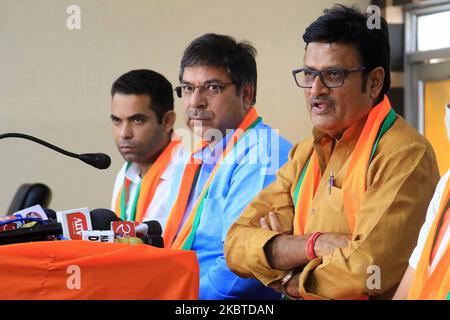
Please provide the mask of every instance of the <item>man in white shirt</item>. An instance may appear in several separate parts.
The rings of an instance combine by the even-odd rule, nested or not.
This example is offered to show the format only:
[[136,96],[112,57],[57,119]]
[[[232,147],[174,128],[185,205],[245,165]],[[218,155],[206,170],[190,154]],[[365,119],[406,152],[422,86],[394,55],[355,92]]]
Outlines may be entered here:
[[[443,272],[448,272],[450,266],[448,258],[450,248],[450,197],[449,188],[450,168],[442,177],[438,184],[435,192],[427,210],[426,220],[421,229],[419,236],[417,245],[412,254],[409,261],[409,266],[406,271],[394,297],[395,300],[404,299],[449,299],[450,295],[450,284],[447,276],[446,280],[442,279]],[[445,107],[445,120],[448,138],[450,142],[450,102]],[[434,241],[429,243],[428,242],[429,237],[433,237]],[[421,269],[425,269],[422,273]]]
[[125,162],[116,177],[112,199],[111,207],[122,220],[141,222],[151,220],[156,220],[164,227],[166,220],[166,202],[174,166],[171,160],[172,153],[178,146],[178,141],[172,141],[173,126],[176,118],[174,109],[173,89],[169,81],[159,73],[149,70],[133,70],[122,75],[113,83],[111,91],[111,118],[115,143]]

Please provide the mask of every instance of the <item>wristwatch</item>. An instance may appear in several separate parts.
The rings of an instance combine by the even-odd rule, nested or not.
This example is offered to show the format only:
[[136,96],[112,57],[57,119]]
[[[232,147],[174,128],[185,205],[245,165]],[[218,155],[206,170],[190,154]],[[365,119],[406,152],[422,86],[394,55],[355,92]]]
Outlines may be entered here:
[[290,270],[281,280],[281,286],[284,288],[288,281],[289,282],[290,280],[293,276],[294,275],[293,270]]
[[286,284],[291,280],[294,275],[294,270],[290,270],[281,280],[281,290],[284,296],[292,300],[298,300],[298,298],[293,297],[288,294],[286,288]]

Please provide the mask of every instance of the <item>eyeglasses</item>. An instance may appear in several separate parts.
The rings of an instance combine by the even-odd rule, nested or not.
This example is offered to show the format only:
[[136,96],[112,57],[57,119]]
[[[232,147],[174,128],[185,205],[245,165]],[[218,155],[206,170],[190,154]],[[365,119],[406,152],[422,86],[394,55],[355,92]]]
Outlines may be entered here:
[[200,95],[207,97],[211,97],[216,96],[220,94],[224,91],[227,86],[234,84],[233,82],[224,84],[212,83],[204,83],[197,86],[187,85],[189,84],[182,84],[176,87],[174,90],[179,98],[183,98],[190,97],[195,91],[198,87]]
[[360,68],[348,69],[350,70],[340,69],[314,70],[306,68],[298,69],[292,71],[295,81],[298,86],[302,88],[312,88],[314,82],[316,77],[319,76],[323,84],[328,88],[334,88],[341,87],[344,83],[345,78],[352,72],[364,70],[367,68],[363,67],[358,67]]

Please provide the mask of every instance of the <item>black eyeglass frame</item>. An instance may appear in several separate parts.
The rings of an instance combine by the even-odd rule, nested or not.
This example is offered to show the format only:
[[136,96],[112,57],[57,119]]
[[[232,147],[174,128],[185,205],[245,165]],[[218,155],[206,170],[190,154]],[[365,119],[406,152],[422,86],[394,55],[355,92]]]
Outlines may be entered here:
[[[307,68],[303,68],[292,70],[292,74],[296,83],[298,87],[308,89],[308,88],[312,88],[312,85],[318,75],[320,79],[324,86],[331,89],[333,88],[337,88],[342,87],[348,75],[352,72],[358,71],[362,71],[366,70],[366,67],[357,67],[359,68],[347,69],[333,69],[315,70]],[[330,86],[326,84],[323,77],[322,72],[331,72],[329,71],[341,72],[342,74],[342,80],[341,84],[334,86]],[[309,71],[313,73],[314,77],[311,86],[303,86],[299,84],[296,75],[297,74],[305,71]]]
[[174,88],[174,92],[175,91],[178,98],[182,98],[182,87],[184,86],[188,86],[194,89],[194,92],[193,90],[192,95],[195,91],[197,89],[201,87],[205,90],[205,87],[209,85],[213,85],[218,87],[219,88],[219,92],[216,94],[211,96],[214,96],[219,95],[229,86],[235,84],[234,82],[224,83],[223,83],[206,82],[196,86],[184,84],[180,84],[180,85]]

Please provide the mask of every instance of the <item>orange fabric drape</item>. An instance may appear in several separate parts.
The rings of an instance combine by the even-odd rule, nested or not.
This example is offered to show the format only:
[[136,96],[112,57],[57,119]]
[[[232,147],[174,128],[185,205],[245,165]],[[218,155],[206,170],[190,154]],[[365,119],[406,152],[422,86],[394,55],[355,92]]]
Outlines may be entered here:
[[349,227],[353,234],[355,228],[356,218],[366,190],[366,181],[370,157],[376,139],[384,120],[390,111],[392,106],[385,95],[383,101],[372,109],[368,116],[367,121],[359,137],[356,145],[351,157],[350,163],[343,181],[342,190],[344,209]]
[[[247,128],[253,124],[258,118],[258,116],[255,108],[251,107],[237,129],[234,132],[226,146],[216,165],[204,186],[200,195],[190,213],[185,212],[188,198],[192,187],[193,178],[188,179],[183,176],[180,192],[179,201],[175,204],[169,217],[164,235],[165,243],[165,247],[168,247],[176,249],[181,249],[184,243],[188,237],[192,229],[193,222],[199,206],[200,202],[214,177],[223,159],[234,146],[242,135],[246,132]],[[181,225],[184,214],[189,214],[188,218],[177,235],[176,234]],[[189,175],[191,178],[194,168],[193,165],[190,169],[186,168],[184,175]],[[167,229],[167,225],[170,225],[170,230]]]
[[445,235],[447,231],[450,227],[450,205],[444,216],[443,224],[442,225],[439,232],[434,248],[431,255],[430,262],[431,263],[435,258],[439,248],[444,240]]
[[[429,267],[433,250],[439,243],[439,236],[435,236],[446,231],[445,228],[445,220],[441,227],[440,222],[450,206],[450,179],[449,179],[444,190],[439,207],[439,210],[435,218],[426,240],[413,280],[407,299],[414,299],[412,300],[423,299],[430,300],[447,299],[450,293],[450,241],[446,245],[444,253],[437,264],[433,272],[429,273]],[[446,219],[449,219],[447,213]]]
[[[350,231],[354,233],[356,217],[360,207],[366,188],[366,177],[372,150],[383,122],[391,109],[391,105],[386,95],[382,102],[372,108],[353,152],[351,156],[350,163],[343,180],[342,191],[343,195],[344,211]],[[316,152],[312,150],[311,160],[306,170],[299,192],[295,208],[296,210],[294,220],[294,234],[304,234],[304,229],[306,224],[307,216],[310,207],[321,178],[319,164]],[[308,160],[307,158],[303,166],[305,166]]]
[[[187,205],[190,193],[196,177],[200,169],[201,165],[201,160],[193,158],[192,153],[186,165],[180,186],[179,194],[177,199],[167,221],[164,231],[163,236],[165,248],[170,248],[176,236],[178,230],[183,220]],[[201,149],[208,144],[204,141],[200,147]],[[200,148],[196,148],[193,154]]]
[[321,175],[317,153],[313,151],[312,152],[310,163],[309,163],[304,176],[299,194],[299,204],[296,209],[296,213],[294,219],[294,234],[301,235],[305,234],[305,228],[307,217],[308,212],[311,207],[311,204],[318,187],[321,177]]
[[0,255],[2,259],[0,266],[0,299],[48,299],[52,300],[61,299],[111,300],[146,299],[164,300],[191,299],[198,299],[199,271],[197,259],[194,252],[186,251],[163,249],[145,245],[139,245],[104,243],[71,240],[73,241],[54,241],[17,244],[0,246]]
[[[142,222],[148,207],[152,200],[160,181],[160,177],[170,163],[173,150],[179,145],[180,141],[181,140],[177,139],[170,142],[156,160],[142,179],[136,211],[135,222],[141,223]],[[118,193],[115,204],[115,211],[117,216],[121,218],[121,196],[124,186],[122,186]],[[129,181],[125,178],[125,189],[128,190]]]

